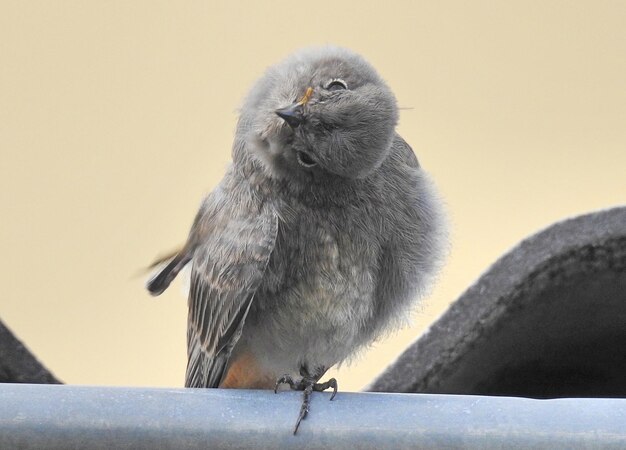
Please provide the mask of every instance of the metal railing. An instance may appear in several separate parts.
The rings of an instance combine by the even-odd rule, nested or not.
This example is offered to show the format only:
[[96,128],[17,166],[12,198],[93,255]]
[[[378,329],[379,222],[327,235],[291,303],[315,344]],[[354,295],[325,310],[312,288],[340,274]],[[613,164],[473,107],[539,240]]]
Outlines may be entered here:
[[331,448],[335,449],[428,448],[514,449],[518,448],[573,449],[626,448],[626,399],[573,399],[537,400],[518,398],[420,394],[340,393],[329,403],[330,393],[313,393],[310,414],[302,423],[296,436],[291,434],[301,403],[301,393],[242,390],[125,388],[56,385],[0,384],[0,448],[75,448],[98,449],[123,448],[141,449],[172,448],[180,449],[195,448],[229,449],[240,448]]

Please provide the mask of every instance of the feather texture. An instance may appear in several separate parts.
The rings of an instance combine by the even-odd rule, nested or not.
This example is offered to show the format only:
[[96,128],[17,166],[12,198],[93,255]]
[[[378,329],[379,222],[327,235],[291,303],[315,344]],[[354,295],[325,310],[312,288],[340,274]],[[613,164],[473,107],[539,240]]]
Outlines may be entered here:
[[277,218],[269,206],[261,206],[256,215],[238,213],[232,208],[224,207],[216,214],[211,211],[203,211],[212,218],[211,231],[195,249],[192,261],[188,324],[188,363],[185,385],[189,387],[217,387],[223,379],[230,355],[241,334],[242,328],[274,247],[277,233]]

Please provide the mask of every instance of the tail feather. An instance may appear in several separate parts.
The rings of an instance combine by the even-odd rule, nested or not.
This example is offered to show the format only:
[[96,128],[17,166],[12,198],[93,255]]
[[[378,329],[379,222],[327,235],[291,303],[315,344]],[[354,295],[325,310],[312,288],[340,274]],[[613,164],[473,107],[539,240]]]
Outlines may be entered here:
[[[158,296],[168,288],[170,284],[178,274],[191,259],[191,255],[187,251],[182,251],[173,257],[173,258],[164,268],[148,281],[146,287],[152,296]],[[152,265],[158,264],[158,262]]]

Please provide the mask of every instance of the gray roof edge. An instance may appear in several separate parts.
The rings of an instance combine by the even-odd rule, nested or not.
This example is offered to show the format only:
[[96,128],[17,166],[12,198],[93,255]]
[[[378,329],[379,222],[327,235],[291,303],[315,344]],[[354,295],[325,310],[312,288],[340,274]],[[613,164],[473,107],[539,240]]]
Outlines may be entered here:
[[15,383],[26,383],[57,384],[61,383],[30,351],[20,340],[16,338],[9,328],[0,320],[0,383],[12,382]]
[[[574,257],[586,248],[593,251],[603,247],[610,247],[626,239],[626,206],[618,206],[562,220],[545,228],[523,240],[491,265],[434,323],[364,390],[385,392],[415,392],[426,385],[430,374],[462,353],[468,342],[472,342],[481,331],[480,327],[488,321],[493,322],[494,318],[505,313],[507,305],[502,303],[512,299],[525,284],[532,289],[532,283],[528,283],[556,259]],[[626,254],[620,263],[626,266]]]

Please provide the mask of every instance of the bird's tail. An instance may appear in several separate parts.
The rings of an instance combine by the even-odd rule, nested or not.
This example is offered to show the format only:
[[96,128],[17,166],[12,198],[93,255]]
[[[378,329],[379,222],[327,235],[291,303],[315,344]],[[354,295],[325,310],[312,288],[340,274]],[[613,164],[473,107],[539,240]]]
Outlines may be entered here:
[[170,284],[178,274],[191,259],[192,255],[186,248],[159,258],[149,266],[153,268],[169,260],[170,260],[164,268],[160,270],[147,282],[146,287],[152,296],[158,296],[167,289]]

